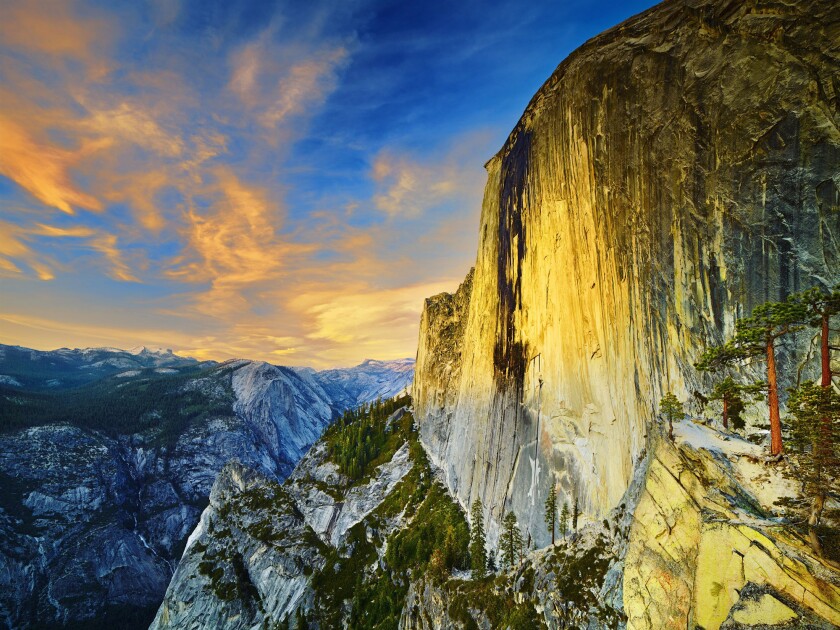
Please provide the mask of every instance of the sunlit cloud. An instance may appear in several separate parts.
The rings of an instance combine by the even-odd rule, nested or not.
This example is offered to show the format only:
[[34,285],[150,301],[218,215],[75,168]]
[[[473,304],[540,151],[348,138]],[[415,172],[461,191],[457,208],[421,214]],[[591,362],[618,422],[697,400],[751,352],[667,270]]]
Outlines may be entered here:
[[101,54],[116,33],[116,25],[98,16],[80,15],[76,3],[69,0],[4,0],[0,5],[0,39],[6,47],[24,51],[40,57],[48,57],[47,63],[52,67],[66,64],[68,60],[81,62],[98,78],[110,68],[106,57]]
[[4,273],[19,277],[24,276],[24,270],[16,263],[21,263],[30,269],[39,280],[48,281],[55,278],[54,268],[59,264],[46,255],[39,253],[31,244],[33,237],[40,235],[59,238],[64,237],[89,237],[96,233],[86,228],[76,228],[66,229],[37,223],[31,228],[25,228],[12,223],[0,221],[0,277]]
[[88,132],[102,138],[107,138],[110,142],[125,141],[149,150],[162,157],[172,157],[181,155],[184,150],[184,144],[177,132],[164,130],[149,112],[127,102],[123,102],[113,109],[101,110],[90,109],[91,115],[79,124],[79,131]]
[[376,208],[391,216],[417,216],[427,209],[446,201],[474,197],[475,192],[481,187],[482,174],[472,164],[463,160],[470,152],[458,150],[448,155],[443,162],[432,160],[421,161],[411,156],[397,154],[388,150],[384,150],[375,157],[370,175],[377,185],[377,191],[373,199]]
[[124,259],[123,253],[118,246],[118,236],[110,234],[106,234],[97,237],[91,240],[90,244],[93,249],[103,255],[109,264],[108,274],[118,280],[126,282],[141,282],[138,278],[132,271]]
[[450,278],[433,282],[385,289],[351,287],[349,291],[338,293],[331,291],[304,294],[293,300],[293,306],[308,316],[308,340],[320,348],[319,358],[327,364],[347,365],[359,359],[361,349],[367,358],[413,356],[416,350],[417,336],[417,325],[425,298],[443,291],[453,291],[457,286],[457,280]]
[[71,182],[69,170],[86,153],[93,149],[94,145],[88,144],[78,151],[70,151],[37,142],[22,128],[11,121],[3,118],[0,112],[0,173],[12,180],[46,205],[57,209],[68,214],[74,214],[76,207],[100,211],[103,205],[97,199],[86,193]]
[[207,185],[203,204],[194,203],[187,214],[187,223],[183,231],[185,238],[184,252],[176,258],[167,273],[169,277],[183,282],[209,284],[209,289],[195,294],[195,302],[202,311],[209,311],[221,316],[227,313],[247,313],[250,307],[245,291],[269,281],[278,279],[287,258],[313,250],[310,246],[285,241],[280,236],[283,214],[280,204],[260,188],[247,185],[228,169],[220,168],[215,171],[213,185]]

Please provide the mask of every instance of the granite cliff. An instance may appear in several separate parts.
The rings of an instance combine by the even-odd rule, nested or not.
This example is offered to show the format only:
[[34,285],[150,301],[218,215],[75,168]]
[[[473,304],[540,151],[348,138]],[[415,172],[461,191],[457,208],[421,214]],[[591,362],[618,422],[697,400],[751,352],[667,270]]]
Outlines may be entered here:
[[[640,460],[661,394],[672,389],[696,415],[708,383],[692,366],[704,348],[731,334],[736,318],[749,314],[755,305],[815,285],[831,285],[840,279],[840,93],[840,18],[832,1],[744,2],[695,0],[665,2],[589,41],[564,61],[536,94],[500,152],[489,161],[476,266],[457,293],[428,298],[422,317],[414,395],[421,439],[464,507],[481,497],[492,523],[513,509],[538,547],[548,543],[541,507],[551,484],[556,484],[562,501],[578,501],[586,518],[599,521],[621,502]],[[805,338],[781,356],[782,372],[794,375],[810,348]]]

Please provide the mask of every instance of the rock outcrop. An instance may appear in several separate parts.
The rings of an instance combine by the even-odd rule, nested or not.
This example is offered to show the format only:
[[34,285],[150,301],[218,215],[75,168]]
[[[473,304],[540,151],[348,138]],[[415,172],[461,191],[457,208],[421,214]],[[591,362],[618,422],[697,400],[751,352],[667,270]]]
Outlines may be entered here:
[[780,627],[828,629],[840,626],[840,574],[815,557],[805,539],[774,514],[774,500],[795,494],[796,486],[783,476],[780,468],[768,468],[763,463],[763,447],[688,421],[676,423],[674,444],[655,429],[649,440],[649,447],[620,505],[601,523],[590,523],[547,548],[531,552],[508,578],[481,582],[416,580],[409,589],[399,627],[420,630],[472,627],[464,613],[480,628],[499,627],[492,616],[499,613],[489,596],[506,590],[515,602],[527,604],[545,628],[625,628],[632,630],[702,628],[706,630]]
[[795,627],[830,628],[840,626],[840,575],[814,556],[806,540],[774,515],[774,501],[782,496],[795,494],[795,485],[783,477],[779,468],[769,468],[759,463],[764,460],[764,448],[686,421],[675,426],[675,445],[663,438],[657,439],[644,472],[645,484],[636,502],[624,558],[623,603],[628,629],[700,627],[709,630],[795,623]]
[[[490,517],[489,540],[494,541],[503,512],[513,510],[537,547],[549,543],[541,509],[550,485],[556,484],[561,502],[578,503],[586,519],[601,520],[622,500],[638,464],[662,394],[672,389],[697,414],[697,402],[708,384],[692,365],[707,344],[720,342],[755,305],[815,285],[830,285],[840,280],[840,15],[831,1],[737,2],[726,0],[668,1],[590,40],[566,59],[537,93],[500,152],[488,162],[476,269],[455,295],[428,299],[422,319],[414,393],[421,438],[464,507],[481,497]],[[794,375],[809,346],[806,339],[780,358],[781,373]]]
[[[237,463],[228,465],[218,477],[200,524],[192,535],[152,626],[154,630],[166,628],[195,629],[214,627],[236,628],[269,627],[293,619],[297,611],[317,610],[318,585],[327,591],[340,590],[342,578],[318,576],[328,563],[354,565],[364,553],[359,547],[373,543],[373,559],[382,551],[385,539],[403,522],[404,504],[412,494],[404,492],[394,499],[395,490],[416,465],[409,453],[409,442],[404,440],[387,461],[371,472],[369,479],[349,481],[331,459],[327,443],[322,439],[309,451],[283,485]],[[376,513],[385,501],[393,501],[397,513],[388,515]],[[351,532],[358,526],[365,535],[350,541]],[[391,416],[397,421],[403,418],[404,409]],[[343,602],[339,599],[337,615],[341,618]],[[363,576],[352,574],[351,585]]]

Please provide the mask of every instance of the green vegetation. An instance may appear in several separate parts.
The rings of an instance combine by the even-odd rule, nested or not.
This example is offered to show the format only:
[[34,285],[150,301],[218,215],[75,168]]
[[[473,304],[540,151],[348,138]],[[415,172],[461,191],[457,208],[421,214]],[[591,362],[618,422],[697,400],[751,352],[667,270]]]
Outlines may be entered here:
[[[372,474],[377,466],[390,460],[398,449],[407,442],[413,467],[376,510],[350,530],[344,549],[322,548],[326,561],[323,569],[314,574],[312,582],[315,593],[315,605],[312,613],[321,627],[341,627],[341,620],[346,619],[349,629],[380,629],[397,628],[410,581],[418,576],[427,575],[438,581],[446,580],[453,568],[468,569],[470,532],[464,514],[442,485],[431,481],[432,475],[425,452],[418,442],[411,415],[407,413],[386,429],[387,418],[410,401],[406,397],[395,401],[380,402],[347,414],[325,434],[330,457],[355,483]],[[388,523],[401,514],[409,522],[389,536]],[[355,448],[349,441],[350,436],[364,436],[368,447]],[[382,559],[378,557],[377,548],[383,546],[387,537],[387,549]],[[345,602],[350,602],[350,614],[345,617]]]
[[552,546],[555,542],[555,534],[557,519],[557,497],[555,484],[552,482],[545,504],[545,521],[548,528],[551,532],[551,538]]
[[324,433],[331,459],[337,463],[340,472],[345,475],[353,482],[361,480],[367,476],[370,471],[389,460],[405,440],[405,436],[387,425],[388,416],[409,403],[409,397],[404,397],[383,402],[379,400],[354,410],[349,410]]
[[781,455],[783,448],[779,405],[775,351],[777,340],[801,329],[808,316],[808,310],[799,295],[792,295],[782,302],[767,302],[756,307],[751,316],[736,321],[735,335],[723,345],[707,349],[696,365],[698,369],[715,371],[753,358],[765,358],[767,367],[767,384],[771,439],[771,455]]
[[568,505],[566,502],[564,502],[560,517],[560,531],[561,535],[565,540],[568,530],[569,514]]
[[475,610],[480,611],[480,615],[487,618],[492,628],[506,628],[512,630],[534,630],[546,627],[542,617],[536,613],[533,602],[527,599],[518,604],[509,576],[499,576],[486,578],[479,580],[463,581],[453,580],[447,583],[444,588],[449,602],[447,612],[450,618],[467,630],[478,630],[479,626],[470,611]]
[[519,561],[522,555],[523,540],[521,532],[519,528],[515,514],[510,510],[504,518],[502,532],[500,538],[500,542],[502,553],[502,564],[507,569],[514,567]]
[[393,536],[389,543],[385,558],[389,566],[395,570],[406,574],[410,571],[424,573],[435,551],[441,551],[444,567],[448,573],[452,568],[465,569],[469,568],[469,529],[465,518],[458,505],[452,501],[446,489],[439,483],[433,483],[410,525]]
[[[840,395],[830,387],[824,388],[812,382],[807,382],[791,390],[788,405],[790,412],[789,460],[791,464],[790,475],[799,483],[800,493],[796,501],[785,503],[805,516],[809,541],[816,554],[840,569],[840,536],[834,528],[823,528],[822,524],[827,502],[831,496],[838,496],[840,483]],[[830,547],[822,544],[821,537],[829,537],[833,543]],[[840,516],[840,510],[835,509],[832,514],[835,518]],[[825,553],[827,547],[833,550],[832,554]]]
[[667,419],[669,428],[669,440],[674,441],[673,428],[673,420],[681,418],[684,414],[683,405],[672,392],[668,391],[662,398],[660,402],[660,413]]
[[472,527],[470,531],[469,551],[471,568],[473,577],[478,579],[483,578],[487,571],[486,538],[483,517],[483,506],[481,500],[478,499],[472,503],[471,514]]
[[722,407],[722,420],[724,429],[728,429],[730,419],[734,430],[743,430],[746,425],[741,415],[745,409],[746,403],[744,399],[744,395],[756,396],[762,394],[765,388],[762,384],[748,385],[737,384],[730,375],[716,383],[708,399],[721,401]]
[[820,287],[815,287],[799,294],[798,298],[804,307],[806,316],[806,324],[820,329],[821,387],[827,387],[831,385],[832,375],[830,361],[830,321],[832,317],[840,313],[840,284],[831,291],[827,291]]
[[155,429],[160,443],[171,444],[191,423],[211,417],[232,415],[233,394],[227,369],[211,368],[206,370],[184,369],[178,374],[170,375],[156,374],[153,369],[144,370],[139,376],[124,378],[112,377],[74,389],[51,392],[33,392],[0,386],[0,431],[9,431],[55,423],[67,423],[84,428],[100,430],[113,435],[132,433]]
[[239,601],[248,606],[252,606],[260,602],[259,593],[250,578],[241,553],[235,551],[230,557],[218,556],[204,556],[209,558],[199,564],[199,573],[209,578],[210,588],[218,599],[229,602],[234,600]]
[[564,627],[571,628],[587,627],[587,619],[592,615],[600,621],[597,627],[618,627],[620,621],[626,621],[621,613],[600,600],[599,593],[609,567],[615,559],[610,549],[610,540],[602,534],[598,534],[592,543],[584,546],[561,541],[552,551],[547,560],[556,577],[556,588],[566,605],[558,611]]

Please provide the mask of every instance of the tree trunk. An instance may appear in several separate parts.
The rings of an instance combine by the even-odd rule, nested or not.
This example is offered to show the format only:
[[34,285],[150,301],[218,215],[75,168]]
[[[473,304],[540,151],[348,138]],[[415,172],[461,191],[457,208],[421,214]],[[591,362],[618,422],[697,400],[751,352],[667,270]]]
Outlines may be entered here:
[[673,423],[671,415],[668,416],[669,424],[669,438],[672,442],[674,441],[673,428]]
[[722,400],[723,406],[723,427],[728,430],[728,399],[724,396]]
[[[821,386],[825,391],[832,387],[832,375],[830,365],[829,330],[829,316],[827,312],[822,313],[821,340]],[[831,458],[831,454],[834,446],[832,436],[832,419],[828,416],[823,416],[820,420],[820,425],[819,430],[820,438],[814,446],[814,456],[822,461],[827,461]]]
[[775,456],[780,455],[783,451],[783,446],[778,397],[777,378],[774,346],[774,342],[771,338],[766,344],[767,362],[768,386],[768,398],[770,421],[771,443],[771,456]]
[[821,331],[821,387],[826,388],[831,386],[832,377],[830,365],[829,330],[829,317],[827,312],[822,314]]

